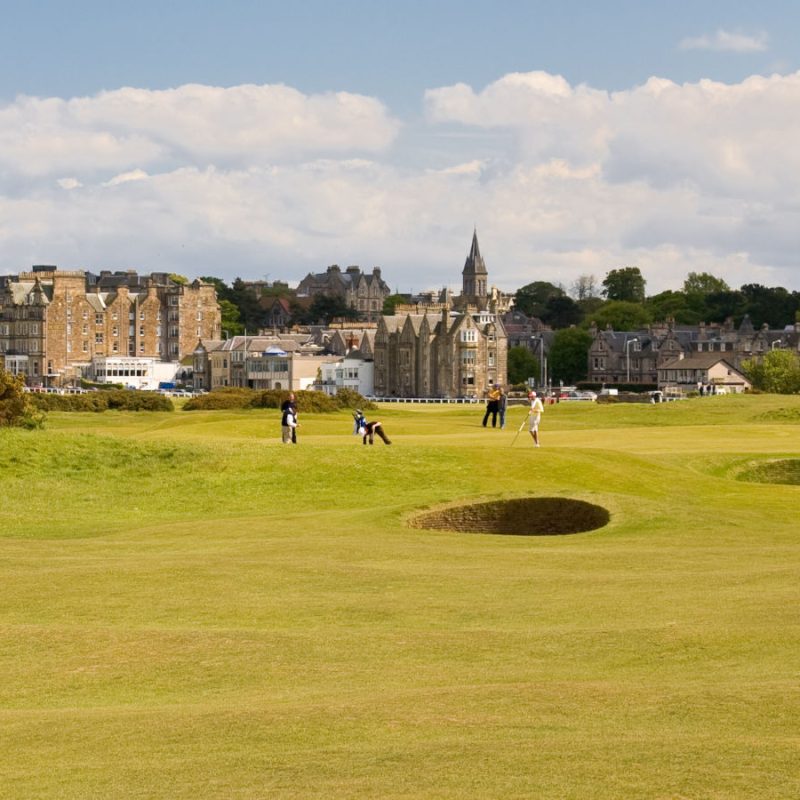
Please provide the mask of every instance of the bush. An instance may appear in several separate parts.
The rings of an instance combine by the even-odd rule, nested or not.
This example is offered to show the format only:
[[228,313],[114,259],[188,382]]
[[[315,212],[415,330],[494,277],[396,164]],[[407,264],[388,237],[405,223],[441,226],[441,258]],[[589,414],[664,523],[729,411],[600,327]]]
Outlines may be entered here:
[[24,390],[24,382],[21,376],[14,376],[4,370],[0,370],[0,427],[9,427],[13,426],[31,428],[42,427],[45,417],[43,413],[35,407]]
[[72,412],[100,412],[108,410],[149,411],[173,411],[174,407],[170,399],[158,393],[119,389],[111,389],[107,391],[65,395],[53,394],[35,394],[31,396],[35,406],[41,409]]
[[[184,404],[183,409],[188,411],[197,410],[222,410],[256,408],[279,408],[289,395],[287,390],[255,390],[237,387],[225,387],[191,399]],[[344,408],[351,409],[374,409],[375,405],[366,400],[362,395],[352,390],[345,389],[340,391],[335,397],[316,391],[299,391],[295,393],[298,413],[332,413]]]

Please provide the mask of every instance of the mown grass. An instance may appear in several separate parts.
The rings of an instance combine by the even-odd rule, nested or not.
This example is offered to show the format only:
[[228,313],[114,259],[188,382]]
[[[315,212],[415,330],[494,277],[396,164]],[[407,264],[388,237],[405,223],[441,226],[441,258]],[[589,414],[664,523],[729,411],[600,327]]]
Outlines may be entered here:
[[[540,451],[524,430],[511,446],[524,410],[512,408],[505,431],[481,428],[481,407],[392,406],[378,412],[395,444],[362,447],[347,413],[302,417],[298,447],[280,445],[278,411],[50,414],[45,431],[3,431],[0,441],[3,506],[0,536],[0,794],[10,797],[255,798],[339,797],[678,798],[789,798],[799,796],[800,533],[796,520],[797,486],[739,481],[742,465],[796,458],[800,447],[800,400],[764,396],[705,399],[657,406],[558,405],[545,411]],[[405,522],[415,513],[447,504],[533,495],[582,499],[608,508],[612,521],[601,530],[565,537],[503,537],[411,529]]]

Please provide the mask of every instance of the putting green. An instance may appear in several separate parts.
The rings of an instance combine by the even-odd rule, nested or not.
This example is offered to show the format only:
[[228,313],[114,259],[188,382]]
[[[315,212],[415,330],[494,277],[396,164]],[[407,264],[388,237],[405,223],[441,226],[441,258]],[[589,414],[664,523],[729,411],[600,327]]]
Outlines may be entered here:
[[[800,397],[712,397],[654,406],[563,404],[545,409],[539,450],[525,431],[513,442],[525,409],[511,408],[505,430],[481,428],[482,406],[382,406],[377,413],[394,445],[362,446],[348,413],[301,417],[298,446],[281,445],[278,411],[51,414],[43,432],[0,431],[3,500],[0,533],[0,795],[12,798],[476,798],[787,798],[800,796],[800,615],[800,534],[797,486],[739,481],[744,465],[797,460],[800,449]],[[611,521],[596,530],[569,536],[475,536],[409,527],[415,516],[444,507],[524,498],[572,499],[608,509]]]

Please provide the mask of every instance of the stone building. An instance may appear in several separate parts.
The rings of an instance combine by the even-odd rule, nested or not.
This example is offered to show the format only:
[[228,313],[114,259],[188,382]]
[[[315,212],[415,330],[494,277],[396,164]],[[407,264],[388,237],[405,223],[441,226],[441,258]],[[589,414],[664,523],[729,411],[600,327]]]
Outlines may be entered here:
[[500,296],[495,288],[489,289],[488,272],[480,252],[476,230],[462,274],[462,294],[454,299],[448,291],[439,296],[442,302],[397,306],[395,315],[380,317],[374,341],[374,390],[376,396],[433,398],[482,397],[494,382],[505,385],[507,381],[507,334],[498,314],[506,308],[497,300]]
[[384,300],[392,291],[382,278],[380,267],[373,268],[372,274],[366,274],[357,266],[349,266],[343,273],[339,265],[332,265],[323,273],[310,273],[298,284],[297,296],[325,295],[342,297],[350,308],[356,309],[366,321],[375,321],[381,314]]
[[4,277],[0,283],[0,351],[16,372],[24,374],[29,384],[59,385],[89,374],[93,359],[105,356],[127,356],[176,361],[192,353],[199,338],[219,338],[221,317],[214,286],[197,280],[190,284],[177,283],[164,273],[154,273],[147,277],[138,276],[135,272],[103,272],[97,275],[80,270],[64,271],[52,266],[36,266],[31,271]]
[[765,325],[756,330],[746,315],[737,328],[730,318],[723,324],[677,325],[672,321],[635,331],[619,332],[594,326],[589,330],[593,337],[588,354],[588,381],[595,383],[607,383],[658,384],[659,373],[666,365],[678,359],[711,353],[721,354],[729,365],[739,372],[745,360],[762,357],[773,348],[788,349],[800,355],[800,324],[791,325],[781,330],[771,330]]
[[374,352],[374,387],[376,396],[417,397],[482,397],[489,387],[496,382],[504,385],[507,380],[507,339],[502,323],[494,315],[472,309],[455,313],[445,306],[439,316],[427,314],[402,314],[381,317],[375,337]]

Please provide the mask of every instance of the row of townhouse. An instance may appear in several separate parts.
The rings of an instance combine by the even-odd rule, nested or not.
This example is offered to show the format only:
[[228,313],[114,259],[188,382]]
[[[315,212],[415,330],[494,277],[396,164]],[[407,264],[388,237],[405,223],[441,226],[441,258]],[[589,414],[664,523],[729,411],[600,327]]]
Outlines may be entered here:
[[593,337],[588,354],[588,381],[595,383],[655,384],[660,387],[691,388],[704,383],[728,387],[727,391],[740,391],[749,385],[742,372],[743,361],[758,359],[771,350],[778,348],[791,350],[800,356],[800,323],[781,330],[771,330],[765,325],[756,330],[746,315],[737,328],[730,319],[719,325],[680,326],[671,321],[636,331],[616,332],[608,328],[602,330],[593,325],[591,332]]
[[320,382],[322,366],[341,360],[340,356],[327,353],[324,347],[316,343],[311,333],[247,336],[235,336],[225,340],[202,340],[196,343],[192,356],[192,380],[195,391],[208,391],[229,387],[236,387],[263,390],[273,389],[298,391],[314,388]]
[[188,284],[175,282],[164,272],[141,277],[134,271],[94,274],[81,270],[64,271],[52,266],[36,266],[30,271],[0,278],[0,358],[8,371],[22,375],[29,385],[59,386],[74,382],[83,377],[93,377],[94,366],[106,359],[133,359],[177,363],[191,353],[199,338],[220,338],[221,315],[214,286],[198,281]]

